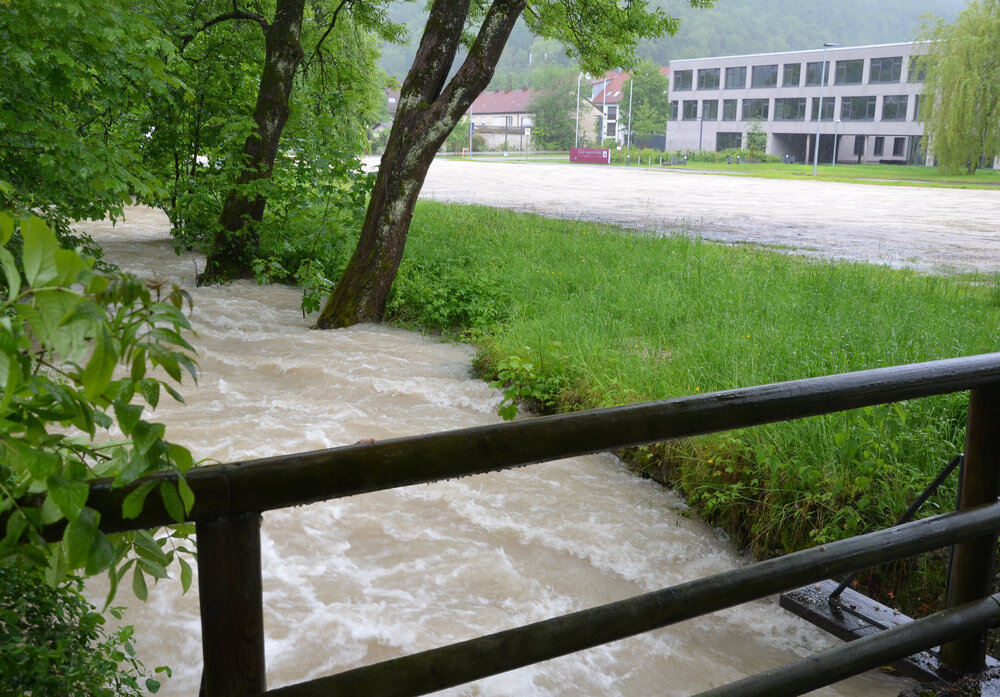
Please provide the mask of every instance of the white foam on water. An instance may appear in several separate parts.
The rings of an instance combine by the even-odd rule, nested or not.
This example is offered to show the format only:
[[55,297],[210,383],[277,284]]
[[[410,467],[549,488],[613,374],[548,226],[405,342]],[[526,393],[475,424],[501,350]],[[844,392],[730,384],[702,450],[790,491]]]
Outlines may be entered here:
[[[612,455],[598,455],[264,513],[262,541],[268,686],[289,684],[617,600],[746,564],[710,527],[682,515],[686,507],[673,492],[629,474]],[[113,260],[130,270],[181,282],[192,295],[200,375],[198,386],[183,386],[187,407],[163,401],[152,416],[168,425],[168,437],[191,448],[196,457],[226,461],[332,447],[368,438],[381,439],[496,422],[497,393],[469,376],[471,348],[371,324],[331,332],[314,332],[299,312],[295,289],[240,282],[224,287],[194,288],[193,275],[201,260],[174,256],[166,240],[167,220],[148,209],[131,209],[126,224],[88,226]],[[538,695],[544,697],[686,695],[774,666],[833,643],[828,636],[778,608],[772,598],[448,690],[441,694],[471,696]],[[151,587],[149,603],[138,602],[123,588],[118,601],[130,606],[125,621],[136,624],[142,658],[150,666],[169,664],[175,672],[160,692],[167,697],[196,694],[200,676],[200,625],[196,587],[184,597],[176,579]],[[871,673],[818,693],[828,695],[896,695],[905,683]],[[89,593],[102,598],[102,582],[93,581]]]

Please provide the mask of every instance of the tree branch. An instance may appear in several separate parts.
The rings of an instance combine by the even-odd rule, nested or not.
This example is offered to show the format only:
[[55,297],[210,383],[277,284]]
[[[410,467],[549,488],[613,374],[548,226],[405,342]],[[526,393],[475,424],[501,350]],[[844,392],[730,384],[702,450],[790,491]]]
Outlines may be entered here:
[[216,24],[227,21],[241,19],[253,21],[260,25],[263,31],[267,32],[270,26],[265,17],[256,13],[240,10],[237,6],[236,0],[233,1],[234,11],[219,15],[207,21],[199,28],[194,33],[181,37],[181,51],[199,34]]
[[323,43],[332,32],[335,27],[340,11],[348,4],[353,6],[354,0],[341,0],[334,12],[329,25],[318,41],[311,55],[303,64],[303,72],[307,71],[311,65],[313,60],[320,52]]

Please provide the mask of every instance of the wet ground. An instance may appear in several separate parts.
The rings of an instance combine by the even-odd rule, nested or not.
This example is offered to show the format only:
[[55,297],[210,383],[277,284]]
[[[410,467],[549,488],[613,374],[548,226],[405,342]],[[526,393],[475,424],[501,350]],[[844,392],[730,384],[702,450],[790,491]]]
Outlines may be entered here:
[[684,232],[719,241],[767,245],[825,257],[858,260],[931,271],[1000,273],[1000,191],[870,185],[807,180],[767,179],[651,169],[548,163],[460,161],[439,158],[433,162],[421,194],[424,199],[473,203],[535,212],[548,216],[611,222],[657,232]]

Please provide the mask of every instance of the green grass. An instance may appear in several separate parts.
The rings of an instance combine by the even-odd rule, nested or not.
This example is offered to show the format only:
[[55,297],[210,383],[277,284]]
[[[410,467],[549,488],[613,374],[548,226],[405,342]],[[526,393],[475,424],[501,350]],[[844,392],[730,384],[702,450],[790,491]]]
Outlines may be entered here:
[[[419,204],[390,310],[397,322],[439,331],[463,333],[481,348],[477,364],[487,379],[501,379],[510,397],[524,399],[544,411],[562,411],[637,402],[876,367],[1000,350],[1000,302],[995,279],[974,275],[948,278],[855,263],[816,261],[752,247],[731,247],[681,237],[659,238],[596,224],[556,220],[494,209],[423,202]],[[967,396],[952,395],[737,431],[630,453],[635,463],[674,482],[706,518],[725,527],[739,543],[764,557],[889,524],[949,459],[962,449]],[[954,488],[933,498],[930,511],[951,506]]]
[[[979,169],[974,175],[942,175],[936,167],[910,165],[840,164],[834,167],[829,164],[821,164],[817,169],[816,178],[831,181],[888,185],[908,185],[953,188],[1000,189],[1000,171]],[[674,167],[670,169],[700,169],[726,174],[752,175],[756,177],[790,179],[813,178],[813,165],[775,163],[733,164],[690,161],[685,167]]]

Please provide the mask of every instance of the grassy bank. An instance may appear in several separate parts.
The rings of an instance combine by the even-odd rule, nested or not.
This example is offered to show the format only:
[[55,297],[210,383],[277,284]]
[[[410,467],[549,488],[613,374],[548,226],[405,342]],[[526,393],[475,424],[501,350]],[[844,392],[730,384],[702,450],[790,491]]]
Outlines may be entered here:
[[[942,188],[1000,189],[1000,171],[984,169],[977,170],[973,175],[960,174],[952,175],[941,174],[937,167],[918,166],[914,165],[840,164],[834,167],[828,163],[818,166],[816,178],[829,181],[885,185],[928,186]],[[767,178],[794,179],[813,178],[813,165],[799,164],[769,163],[737,164],[702,162],[690,162],[684,167],[674,167],[670,169],[691,169],[708,170],[722,174],[736,174]]]
[[[731,247],[682,238],[658,238],[601,226],[476,207],[420,203],[391,305],[392,318],[403,324],[465,335],[480,347],[477,365],[485,377],[504,381],[510,398],[524,400],[543,411],[561,411],[634,402],[1000,349],[1000,298],[995,279],[980,277],[943,278],[861,264],[820,262],[747,247]],[[768,556],[889,524],[953,455],[962,449],[967,396],[953,395],[732,432],[630,453],[637,465],[675,483],[707,519],[724,527],[741,546]],[[891,586],[901,586],[909,573],[925,573],[922,565],[894,569]],[[954,483],[925,510],[948,509],[954,500]]]

